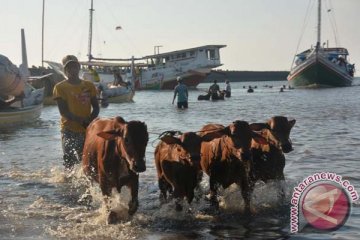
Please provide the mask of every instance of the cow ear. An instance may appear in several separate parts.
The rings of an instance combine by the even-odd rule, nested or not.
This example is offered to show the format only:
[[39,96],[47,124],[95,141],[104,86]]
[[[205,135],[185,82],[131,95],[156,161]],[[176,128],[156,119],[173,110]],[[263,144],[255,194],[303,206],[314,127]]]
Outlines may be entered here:
[[181,145],[181,140],[179,138],[167,135],[164,136],[159,139],[167,144],[177,144]]
[[290,125],[290,129],[295,125],[296,121],[295,119],[288,121],[289,125]]
[[228,126],[223,129],[221,130],[223,131],[221,131],[223,135],[227,135],[230,136],[231,134],[230,126]]
[[264,129],[268,129],[271,127],[266,123],[253,123],[251,124],[250,125],[250,129],[254,131],[260,131]]
[[256,143],[257,142],[259,144],[265,145],[268,144],[268,141],[262,136],[261,135],[254,132],[252,132],[252,139],[254,139]]
[[119,130],[110,130],[108,131],[100,132],[96,135],[106,140],[113,140],[117,137],[122,136],[122,132]]
[[127,122],[120,116],[116,116],[115,119],[116,122],[124,124]]

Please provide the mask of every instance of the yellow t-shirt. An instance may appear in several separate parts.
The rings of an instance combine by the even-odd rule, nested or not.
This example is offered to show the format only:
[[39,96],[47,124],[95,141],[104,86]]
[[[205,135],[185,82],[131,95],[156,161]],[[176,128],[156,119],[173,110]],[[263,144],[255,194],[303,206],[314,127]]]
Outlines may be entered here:
[[[92,82],[83,80],[78,84],[75,85],[71,84],[66,80],[65,80],[55,85],[53,92],[53,97],[55,100],[60,98],[67,102],[68,107],[70,112],[75,115],[81,117],[90,117],[91,113],[91,98],[96,96],[97,91],[95,86]],[[61,129],[64,130],[66,129],[75,132],[85,132],[86,129],[79,123],[74,121],[71,121],[62,116],[61,117]]]

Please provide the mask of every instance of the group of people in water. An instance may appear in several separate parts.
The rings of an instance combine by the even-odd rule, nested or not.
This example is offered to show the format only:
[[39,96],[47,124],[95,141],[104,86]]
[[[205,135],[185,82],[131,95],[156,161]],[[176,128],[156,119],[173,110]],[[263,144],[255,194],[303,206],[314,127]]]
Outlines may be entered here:
[[217,80],[214,80],[213,84],[210,86],[208,90],[206,95],[200,95],[198,96],[198,100],[210,100],[210,98],[213,100],[224,100],[224,97],[231,97],[231,88],[229,80],[226,80],[225,83],[226,84],[224,90],[220,90],[220,88],[218,84],[217,85]]
[[214,80],[212,85],[209,88],[208,93],[211,95],[212,99],[217,96],[218,97],[224,95],[226,97],[231,97],[231,88],[229,80],[226,80],[225,83],[226,84],[225,89],[221,91],[219,85],[217,84],[217,80]]
[[[220,90],[220,88],[218,84],[217,85],[217,80],[214,80],[213,84],[210,86],[208,90],[206,95],[200,95],[197,100],[210,100],[210,98],[213,100],[217,100],[224,99],[224,97],[231,97],[231,88],[229,80],[226,80],[225,83],[226,85],[224,90]],[[174,104],[174,102],[177,96],[177,107],[180,108],[188,108],[188,91],[187,87],[183,82],[183,81],[179,76],[177,79],[178,85],[175,86],[173,99],[172,103]]]
[[[226,96],[227,98],[231,97],[231,87],[230,82],[229,80],[225,80],[225,85],[224,90],[221,90],[219,84],[218,86],[217,80],[214,80],[213,83],[206,92],[206,94],[200,95],[198,96],[198,100],[224,100]],[[178,97],[177,106],[179,108],[188,108],[188,92],[187,87],[183,82],[183,81],[179,76],[177,79],[178,85],[175,86],[173,99],[172,103],[174,104],[176,97]],[[257,88],[256,84],[255,86],[251,86],[249,85],[248,87],[244,86],[243,87],[245,90],[247,87],[247,92],[249,93],[253,93]],[[280,87],[279,92],[284,92],[285,89],[294,89],[290,86],[288,86],[284,85]],[[264,87],[268,88],[272,88],[274,86],[268,85],[264,85]]]

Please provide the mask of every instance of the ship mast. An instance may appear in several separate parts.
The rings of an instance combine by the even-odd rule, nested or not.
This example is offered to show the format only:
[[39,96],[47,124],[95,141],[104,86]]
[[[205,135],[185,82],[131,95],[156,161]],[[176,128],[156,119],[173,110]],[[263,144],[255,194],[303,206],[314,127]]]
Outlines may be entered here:
[[41,60],[42,67],[44,67],[44,23],[45,7],[45,0],[43,0],[42,11],[42,45]]
[[318,19],[317,34],[317,41],[316,48],[318,49],[320,48],[321,38],[321,0],[318,0]]
[[94,12],[93,5],[93,0],[91,0],[91,8],[89,10],[90,19],[89,24],[89,29],[88,46],[88,60],[91,61],[93,57],[92,56],[91,51],[92,53],[92,32],[93,16],[93,10]]

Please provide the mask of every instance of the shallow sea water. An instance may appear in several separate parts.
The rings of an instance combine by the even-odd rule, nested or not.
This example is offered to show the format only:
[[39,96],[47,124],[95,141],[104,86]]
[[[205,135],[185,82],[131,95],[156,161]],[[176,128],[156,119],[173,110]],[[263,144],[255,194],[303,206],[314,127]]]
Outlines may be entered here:
[[[113,203],[122,221],[114,225],[107,225],[105,210],[97,184],[90,188],[79,167],[70,175],[63,172],[59,125],[59,114],[56,106],[45,107],[39,120],[31,124],[17,128],[1,129],[0,138],[0,239],[242,239],[360,239],[360,201],[353,203],[351,216],[343,227],[333,232],[318,232],[307,229],[297,234],[290,234],[290,200],[293,188],[306,177],[317,172],[335,172],[351,182],[360,191],[359,163],[360,149],[360,80],[356,79],[353,87],[325,89],[304,89],[286,90],[280,94],[279,89],[286,81],[232,83],[232,97],[223,101],[197,101],[197,96],[207,89],[210,84],[200,84],[197,90],[190,90],[189,110],[178,110],[171,104],[173,91],[137,91],[133,103],[113,104],[101,110],[100,117],[122,116],[127,120],[140,120],[146,122],[151,137],[146,151],[147,171],[140,174],[139,209],[133,217],[127,217],[126,209],[129,193],[125,188],[121,194],[114,193]],[[222,192],[220,212],[209,211],[209,203],[203,198],[208,189],[207,177],[202,181],[202,192],[197,193],[200,197],[182,212],[175,212],[173,201],[160,206],[156,172],[153,162],[153,155],[158,135],[166,130],[197,131],[206,123],[221,123],[226,125],[238,119],[254,122],[264,122],[274,115],[281,115],[298,120],[291,133],[294,151],[286,155],[285,177],[286,175],[286,202],[279,202],[276,183],[257,183],[252,199],[258,214],[246,217],[243,213],[243,203],[238,189],[235,185]],[[248,94],[243,86],[258,86],[254,93]],[[84,200],[89,193],[94,201],[90,205]],[[271,84],[273,88],[264,87]]]

